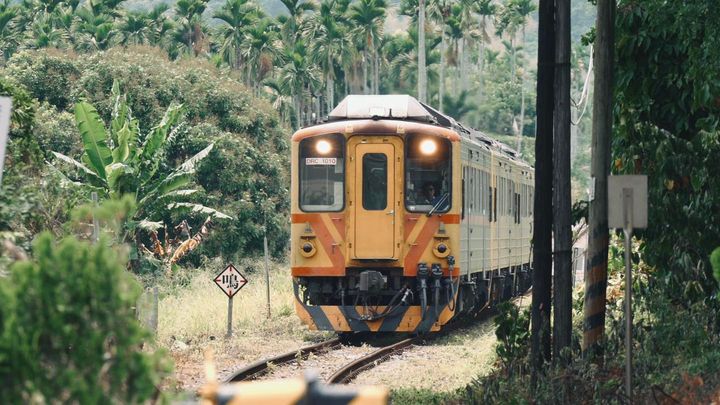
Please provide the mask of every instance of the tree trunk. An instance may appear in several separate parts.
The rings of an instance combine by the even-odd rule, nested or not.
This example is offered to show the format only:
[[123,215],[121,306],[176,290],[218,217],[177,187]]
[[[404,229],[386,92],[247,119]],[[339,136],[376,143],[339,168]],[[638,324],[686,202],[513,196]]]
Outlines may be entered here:
[[[526,97],[525,88],[525,80],[526,76],[524,70],[521,75],[521,108],[520,115],[519,130],[517,142],[517,152],[521,153],[522,144],[524,131],[525,105],[525,95]],[[522,46],[525,47],[525,25],[522,28]]]
[[444,106],[444,100],[443,100],[445,92],[445,79],[446,49],[446,42],[444,26],[444,21],[442,21],[443,27],[441,34],[441,47],[439,79],[439,85],[438,98],[439,108],[442,113]]
[[552,168],[553,143],[554,69],[553,63],[554,59],[554,0],[539,0],[539,18],[537,76],[537,95],[536,104],[537,118],[535,151],[536,155],[533,228],[533,281],[531,315],[531,361],[533,368],[533,381],[546,362],[551,360],[551,331],[550,327],[552,258],[551,252],[552,212]]
[[298,129],[302,127],[302,109],[301,96],[299,93],[294,96],[294,107],[296,115],[296,125]]
[[363,83],[362,88],[363,94],[368,94],[368,89],[367,85],[368,81],[368,54],[367,50],[363,50]]
[[326,79],[326,89],[327,95],[326,97],[327,111],[328,116],[332,110],[334,106],[334,79],[333,75],[334,71],[333,67],[332,58],[330,53],[328,53],[328,59],[327,61],[328,65],[328,69]]
[[597,4],[597,26],[595,48],[595,80],[593,102],[591,175],[591,194],[589,208],[589,221],[587,261],[585,279],[583,338],[582,346],[583,352],[591,358],[600,359],[602,355],[600,344],[604,333],[606,301],[608,246],[607,178],[610,166],[610,139],[612,132],[614,23],[615,17],[615,0],[599,0]]
[[375,49],[374,52],[375,57],[374,58],[374,89],[373,94],[378,94],[380,93],[379,88],[380,84],[379,75],[380,61],[380,57],[379,50]]
[[[478,107],[482,104],[483,99],[484,81],[484,70],[485,38],[482,36],[478,42],[478,65],[479,81],[479,85],[477,95]],[[486,25],[485,18],[484,14],[481,18],[480,25],[484,31]]]
[[554,222],[554,331],[553,335],[554,349],[554,358],[562,365],[570,359],[560,355],[562,350],[570,346],[571,341],[572,295],[571,252],[572,242],[571,219],[570,163],[570,0],[556,0],[557,13],[556,24],[556,62],[555,87],[554,157],[554,167],[555,171],[553,184]]
[[521,80],[521,106],[517,138],[517,153],[521,154],[522,141],[524,129],[525,107],[525,89],[524,84],[525,86],[524,74]]
[[418,100],[425,103],[427,102],[427,84],[426,57],[425,34],[425,0],[419,0],[418,15],[418,77],[417,81],[418,87]]

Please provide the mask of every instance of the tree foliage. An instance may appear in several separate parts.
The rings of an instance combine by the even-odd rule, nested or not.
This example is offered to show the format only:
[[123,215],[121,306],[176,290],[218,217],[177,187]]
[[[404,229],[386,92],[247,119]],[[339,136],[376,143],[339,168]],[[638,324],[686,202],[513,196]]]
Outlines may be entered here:
[[643,234],[647,262],[658,267],[660,279],[677,299],[694,301],[708,296],[717,289],[708,260],[710,252],[720,244],[720,161],[720,132],[717,127],[720,120],[720,85],[716,74],[720,69],[720,12],[714,1],[709,0],[668,4],[663,1],[629,1],[620,3],[617,17],[616,130],[613,146],[616,171],[622,173],[641,173],[649,175],[649,228]]

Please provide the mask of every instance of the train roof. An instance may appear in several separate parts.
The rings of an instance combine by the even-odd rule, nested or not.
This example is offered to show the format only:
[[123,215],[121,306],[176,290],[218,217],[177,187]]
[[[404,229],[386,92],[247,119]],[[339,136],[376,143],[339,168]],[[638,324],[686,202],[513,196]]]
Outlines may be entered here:
[[519,153],[507,145],[500,142],[475,129],[463,125],[454,119],[408,95],[348,95],[328,114],[327,121],[336,121],[360,119],[387,119],[413,121],[434,125],[454,130],[465,141],[482,145],[503,155],[515,161],[531,166],[519,157]]

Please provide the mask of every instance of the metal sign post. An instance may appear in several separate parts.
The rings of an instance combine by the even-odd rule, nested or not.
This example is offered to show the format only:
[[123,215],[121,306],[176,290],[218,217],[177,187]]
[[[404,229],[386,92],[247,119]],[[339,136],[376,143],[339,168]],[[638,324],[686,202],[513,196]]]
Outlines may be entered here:
[[0,185],[2,182],[2,177],[4,165],[6,145],[8,140],[11,117],[12,102],[12,98],[8,97],[0,97]]
[[609,176],[608,181],[608,223],[610,228],[623,229],[625,237],[625,302],[626,334],[625,338],[626,350],[626,372],[625,381],[628,400],[632,402],[632,309],[631,305],[632,293],[632,281],[631,242],[634,229],[642,229],[647,227],[647,175],[627,175],[625,176]]
[[215,277],[214,281],[218,286],[228,297],[227,331],[226,337],[232,337],[232,319],[233,299],[234,295],[248,283],[248,281],[232,264],[228,264],[224,270]]

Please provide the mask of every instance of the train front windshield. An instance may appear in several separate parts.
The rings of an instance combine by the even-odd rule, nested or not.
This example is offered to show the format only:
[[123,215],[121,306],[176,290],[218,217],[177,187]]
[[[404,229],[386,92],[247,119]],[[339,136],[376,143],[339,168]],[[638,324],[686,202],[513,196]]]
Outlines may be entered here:
[[344,139],[342,135],[327,135],[316,137],[308,138],[301,141],[299,147],[299,177],[300,208],[305,212],[340,211],[344,208],[344,180],[345,176],[344,169]]
[[450,209],[452,197],[451,192],[451,144],[449,140],[435,136],[419,135],[413,135],[406,138],[405,182],[406,207],[409,212],[428,212],[432,210],[439,213],[446,212]]

